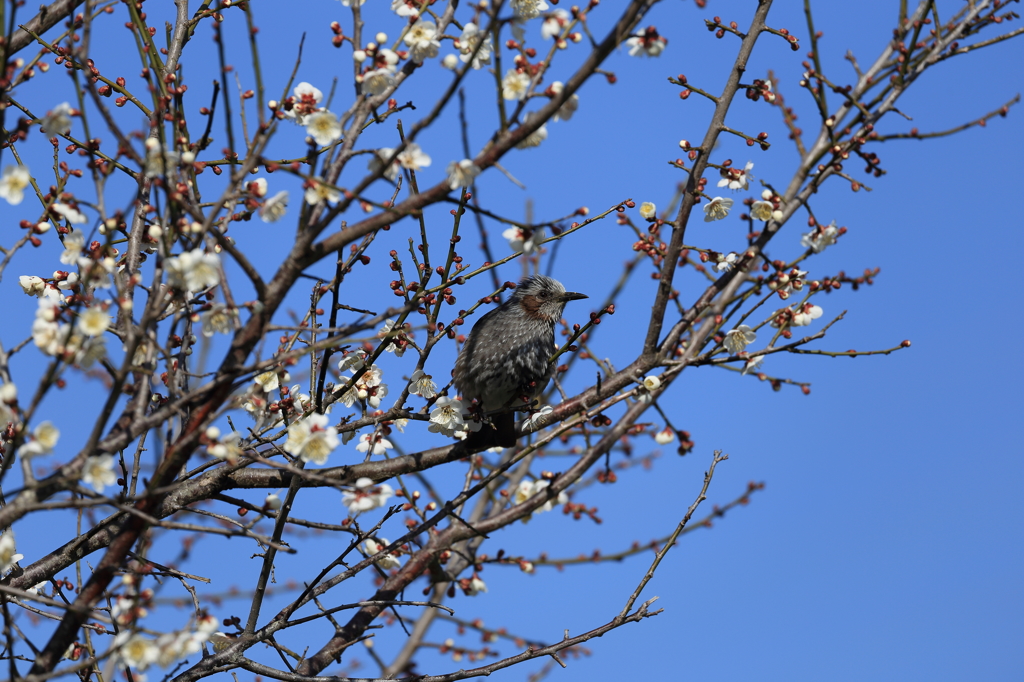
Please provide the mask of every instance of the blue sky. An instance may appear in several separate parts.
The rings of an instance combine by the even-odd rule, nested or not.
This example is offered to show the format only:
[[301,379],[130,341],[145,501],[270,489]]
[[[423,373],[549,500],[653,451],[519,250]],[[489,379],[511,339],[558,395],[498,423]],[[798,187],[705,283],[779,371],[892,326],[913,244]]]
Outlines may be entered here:
[[[1024,241],[1018,201],[1009,196],[1023,150],[1019,108],[954,137],[875,145],[888,175],[866,180],[870,193],[831,182],[813,199],[817,216],[850,228],[838,244],[809,262],[812,277],[881,267],[873,286],[817,298],[827,318],[849,311],[815,349],[884,349],[910,338],[913,347],[888,356],[849,358],[771,355],[764,371],[813,384],[810,396],[711,367],[686,371],[661,401],[675,424],[691,433],[697,448],[682,459],[668,446],[650,469],[634,466],[613,485],[587,487],[573,499],[600,508],[601,525],[548,513],[496,535],[487,551],[564,557],[620,550],[670,533],[698,492],[713,449],[727,451],[698,517],[740,495],[749,481],[766,482],[749,504],[688,535],[670,553],[641,599],[657,595],[662,614],[587,643],[590,655],[569,661],[551,680],[621,679],[655,670],[667,679],[1019,679],[1024,663],[1022,448],[1014,426],[1022,418],[1021,365],[1010,352],[1023,331],[1017,265]],[[537,220],[567,215],[581,205],[596,213],[628,198],[667,206],[682,175],[666,163],[680,155],[677,141],[702,138],[712,107],[696,95],[683,102],[667,78],[683,72],[695,86],[718,93],[735,55],[736,39],[715,40],[702,23],[716,13],[745,27],[753,4],[712,2],[704,12],[688,2],[663,2],[645,19],[670,40],[659,59],[633,59],[622,49],[607,64],[619,82],[596,78],[580,89],[580,108],[571,121],[552,123],[542,147],[509,154],[501,164],[527,186],[521,190],[492,168],[480,178],[479,196],[486,207],[522,219],[528,200]],[[624,561],[525,573],[495,565],[481,573],[491,591],[474,599],[455,598],[456,615],[544,642],[597,627],[615,616],[650,563],[648,553]],[[879,128],[883,132],[944,130],[980,116],[1008,102],[1024,85],[1024,49],[1019,39],[945,62],[914,85],[898,106],[912,121],[890,115]],[[305,0],[298,12],[254,3],[269,99],[284,88],[301,33],[308,35],[298,77],[328,92],[332,76],[348,77],[350,49],[330,46],[330,20],[346,21],[346,10],[331,0]],[[570,304],[566,319],[580,322],[610,291],[631,251],[632,232],[608,218],[562,244],[553,272],[570,289],[590,294],[591,301]],[[854,82],[844,54],[851,49],[863,67],[875,59],[891,32],[898,3],[819,3],[815,27],[823,32],[824,71],[836,83]],[[723,140],[713,160],[754,161],[755,178],[785,188],[797,158],[776,109],[738,97],[726,123],[751,134],[768,131],[771,151],[750,150],[737,138]],[[744,80],[766,76],[769,68],[810,138],[816,129],[813,105],[796,85],[809,44],[799,3],[778,2],[768,21],[801,37],[800,53],[770,35],[761,38]],[[655,286],[644,263],[594,340],[594,351],[621,368],[636,354]],[[55,270],[58,246],[48,243],[8,268],[2,284],[13,325],[2,332],[5,349],[26,337],[34,306],[17,288],[17,275]],[[188,569],[214,571],[216,590],[249,585],[259,568],[248,544],[208,539]],[[421,187],[440,181],[447,161],[461,157],[457,111],[452,107],[418,140],[434,163],[420,175]],[[215,57],[204,25],[182,62],[193,109],[206,105]],[[473,154],[487,141],[494,119],[493,79],[481,70],[467,84]],[[292,226],[253,223],[231,228],[240,245],[268,268]],[[734,217],[714,224],[691,221],[686,242],[724,252],[742,250],[746,226]],[[396,99],[418,105],[401,115],[407,129],[426,111],[449,76],[433,62]],[[336,554],[335,542],[312,539],[278,564],[278,578],[308,579],[308,567]],[[375,243],[363,281],[387,282],[387,253],[418,231],[406,220]],[[41,112],[68,98],[69,84],[58,72],[15,93]],[[87,425],[95,382],[48,399],[47,406]],[[27,561],[53,548],[39,520],[28,518],[14,528]],[[806,215],[800,213],[771,244],[772,258],[796,258]],[[227,51],[248,88],[240,13],[227,13]],[[368,32],[399,33],[399,24],[378,0],[368,0]],[[334,495],[310,495],[307,510],[335,523],[344,514]],[[302,130],[285,128],[271,153],[301,154]],[[469,664],[427,655],[418,671],[441,674]],[[698,296],[702,283],[690,272],[676,280],[684,303]],[[592,13],[595,36],[602,36],[615,3],[606,2]],[[392,122],[367,134],[373,145],[396,146]],[[379,634],[378,652],[386,659],[401,638],[391,627]],[[565,79],[584,52],[570,49],[552,77]],[[422,432],[400,442],[407,451],[440,444]],[[271,176],[271,189],[289,188],[297,205],[299,184],[282,174]],[[437,235],[448,234],[445,207],[428,214]],[[432,357],[434,374],[446,377],[454,354]],[[466,233],[466,262],[481,263],[474,233]],[[97,63],[105,73],[126,58],[98,51]],[[350,295],[386,306],[387,297],[353,288]],[[489,293],[481,277],[459,302]],[[23,215],[3,206],[9,236]],[[351,86],[342,79],[335,100],[347,106]],[[524,679],[523,667],[493,675],[493,679]],[[493,226],[492,246],[501,257],[509,252]],[[35,135],[34,162],[43,168],[46,152]],[[501,270],[503,280],[520,276],[515,262]],[[358,460],[350,446],[331,463]],[[29,362],[23,374],[26,388],[39,367]],[[226,602],[218,617],[247,612]],[[658,448],[643,439],[633,458]],[[122,41],[124,29],[111,22],[110,36]],[[436,642],[455,634],[437,625]],[[357,652],[365,676],[373,664]],[[306,294],[299,292],[292,303],[301,311]],[[944,18],[956,5],[938,3]],[[396,362],[384,371],[412,371]],[[539,46],[538,23],[528,28]],[[859,162],[846,169],[861,178]]]

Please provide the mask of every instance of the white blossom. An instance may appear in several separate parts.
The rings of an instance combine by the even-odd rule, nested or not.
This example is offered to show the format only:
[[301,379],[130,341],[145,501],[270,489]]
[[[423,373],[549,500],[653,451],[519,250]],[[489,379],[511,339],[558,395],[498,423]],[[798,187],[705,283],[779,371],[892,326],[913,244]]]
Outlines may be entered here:
[[229,334],[233,332],[235,328],[239,318],[238,310],[222,304],[213,305],[210,309],[200,313],[201,324],[203,336],[209,338],[216,334]]
[[315,205],[322,201],[331,203],[336,202],[340,199],[340,192],[336,188],[316,180],[311,180],[310,185],[306,190],[304,196],[305,202],[310,205]]
[[[555,113],[552,118],[553,121],[566,121],[570,120],[578,108],[579,100],[578,94],[574,94],[569,97]],[[564,88],[564,84],[559,81],[555,81],[549,87],[549,91],[554,95],[560,95]]]
[[284,108],[285,117],[292,118],[297,125],[306,126],[308,116],[322,110],[319,104],[323,100],[323,95],[321,91],[307,82],[300,82],[293,90],[292,102],[294,106],[290,109]]
[[31,176],[26,166],[7,166],[0,178],[0,198],[5,199],[10,205],[17,205],[21,203],[24,197],[24,191],[31,183]]
[[410,381],[410,394],[418,395],[428,400],[434,397],[436,394],[437,385],[432,381],[432,375],[426,374],[421,370],[416,370],[412,375]]
[[820,306],[807,304],[800,308],[792,317],[791,326],[805,326],[810,325],[812,321],[822,316],[823,310]]
[[667,43],[667,39],[661,36],[652,28],[638,30],[636,35],[629,38],[626,43],[629,48],[629,55],[633,57],[656,57],[660,55]]
[[112,648],[116,653],[116,657],[125,665],[143,671],[158,660],[160,652],[154,641],[140,634],[124,631],[117,635],[112,644]]
[[561,8],[556,8],[544,18],[541,28],[541,35],[543,39],[557,38],[561,33],[563,28],[568,24],[570,17],[569,12]]
[[215,253],[206,253],[202,247],[164,260],[164,267],[167,274],[169,286],[184,291],[196,293],[217,285],[220,281],[219,258]]
[[639,208],[639,212],[642,218],[646,220],[653,220],[656,216],[656,205],[651,202],[643,202]]
[[289,195],[288,191],[281,191],[265,201],[259,210],[259,215],[262,221],[266,223],[272,223],[277,221],[284,216],[288,205]]
[[254,377],[255,382],[261,387],[264,393],[269,393],[278,389],[280,385],[280,381],[278,373],[276,370],[269,370]]
[[744,367],[741,373],[745,375],[751,372],[759,369],[764,359],[764,355],[750,358],[746,360]]
[[463,406],[460,400],[450,398],[442,395],[436,402],[430,414],[430,422],[429,431],[442,434],[449,437],[454,437],[456,432],[464,430],[465,422],[462,415]]
[[715,267],[718,272],[727,272],[731,270],[739,260],[737,254],[731,252],[725,255],[719,254],[717,260]]
[[305,124],[307,134],[315,140],[318,145],[323,146],[329,145],[338,140],[342,137],[343,131],[342,127],[336,115],[330,111],[322,110],[307,117]]
[[463,187],[470,187],[480,172],[480,168],[474,164],[472,160],[466,159],[459,161],[453,161],[448,165],[446,170],[449,187],[453,190]]
[[654,437],[655,442],[660,445],[664,445],[673,441],[675,437],[673,430],[666,426],[664,429],[656,433]]
[[94,305],[79,315],[77,323],[77,329],[87,336],[92,337],[100,336],[109,328],[110,322],[110,316],[102,305]]
[[361,434],[359,440],[361,441],[356,445],[356,450],[364,453],[369,452],[373,455],[385,455],[388,449],[393,449],[393,444],[381,434]]
[[323,465],[326,461],[328,456],[340,443],[335,427],[328,425],[329,418],[326,414],[313,413],[306,417],[296,421],[288,426],[288,438],[282,449],[289,453],[305,461]]
[[105,487],[113,485],[117,482],[117,475],[114,471],[114,467],[115,461],[112,455],[108,454],[88,457],[82,471],[82,479],[83,483],[90,485],[95,489],[97,493],[102,493]]
[[748,181],[754,177],[750,172],[754,164],[749,160],[743,169],[725,168],[720,170],[720,175],[722,176],[717,185],[719,187],[727,187],[732,190],[744,190],[748,189]]
[[742,352],[745,348],[756,340],[756,333],[747,325],[740,325],[740,326],[728,332],[723,341],[723,345],[730,353],[734,355]]
[[410,57],[415,61],[421,63],[428,58],[436,57],[441,43],[437,38],[437,27],[435,23],[421,19],[410,27],[404,38],[404,42],[410,49]]
[[819,253],[825,250],[829,246],[835,244],[839,235],[839,232],[834,221],[822,230],[814,229],[810,232],[802,235],[800,244],[805,248],[809,248],[815,253]]
[[772,219],[774,207],[771,201],[757,201],[752,204],[750,212],[751,217],[757,220],[766,222]]
[[520,252],[528,254],[533,252],[535,248],[537,240],[542,236],[539,230],[529,230],[519,227],[512,227],[503,231],[502,236],[504,239],[508,240],[510,248],[515,252]]
[[732,199],[719,197],[715,197],[703,209],[705,213],[704,222],[712,222],[716,220],[724,219],[728,215],[729,211],[734,203]]
[[155,178],[170,174],[176,169],[180,161],[180,155],[176,152],[172,150],[164,150],[158,139],[152,138],[147,138],[145,145],[147,150],[144,173],[147,178]]
[[535,18],[545,11],[549,9],[549,7],[545,0],[511,0],[511,6],[517,18],[525,20]]
[[[516,145],[516,149],[525,149],[539,146],[547,137],[548,133],[545,124],[543,124]],[[522,121],[521,126],[529,126],[537,116],[537,112],[528,112]]]
[[385,352],[393,352],[400,358],[405,352],[405,345],[396,342],[396,340],[404,337],[404,325],[400,326],[396,329],[394,320],[388,319],[377,335],[378,339],[388,340],[384,348]]
[[350,514],[356,514],[384,506],[393,494],[391,486],[385,483],[375,485],[370,478],[362,477],[357,480],[352,490],[343,492],[342,501],[348,508]]
[[69,133],[71,128],[71,115],[73,111],[68,102],[63,102],[52,110],[48,112],[42,121],[40,128],[42,133],[48,137],[59,135],[65,135]]
[[18,450],[18,456],[25,458],[41,455],[46,455],[51,454],[59,439],[60,435],[60,431],[49,420],[39,423],[32,432],[32,439],[21,446]]
[[531,80],[528,74],[513,68],[508,70],[502,81],[502,94],[504,99],[509,100],[517,100],[521,101],[525,98],[529,88]]
[[[467,596],[475,596],[481,592],[488,592],[487,587],[485,582],[474,573],[472,578],[469,581],[467,587],[463,590]],[[524,2],[529,0],[523,0]]]
[[376,69],[367,71],[362,77],[363,92],[370,95],[375,96],[381,95],[396,85],[392,69],[385,67]]
[[480,29],[475,23],[470,22],[465,24],[461,35],[458,40],[458,47],[460,52],[459,59],[464,63],[469,61],[477,45],[482,39],[483,43],[476,52],[472,62],[472,68],[477,70],[491,63],[493,48],[491,36]]
[[[369,538],[364,543],[365,550],[368,556],[373,556],[380,552],[391,543],[387,540],[381,537],[379,541]],[[384,554],[375,560],[376,565],[382,569],[386,570],[400,567],[400,561],[390,552]]]
[[19,283],[25,294],[38,297],[46,290],[46,284],[44,280],[37,276],[19,276]]
[[17,554],[13,532],[9,531],[0,535],[0,575],[10,570],[12,565],[25,557],[21,554]]

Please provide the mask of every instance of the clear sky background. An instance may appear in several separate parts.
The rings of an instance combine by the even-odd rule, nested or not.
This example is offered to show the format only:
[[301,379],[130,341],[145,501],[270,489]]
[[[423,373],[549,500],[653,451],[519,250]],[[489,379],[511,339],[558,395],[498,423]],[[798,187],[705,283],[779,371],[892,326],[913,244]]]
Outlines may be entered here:
[[[1024,675],[1024,468],[1019,428],[1024,412],[1022,364],[1012,352],[1023,333],[1019,269],[1024,242],[1017,178],[1024,149],[1024,109],[1016,106],[1009,115],[952,137],[876,145],[887,176],[865,179],[857,162],[846,169],[873,189],[856,193],[831,180],[813,202],[817,217],[849,227],[848,235],[810,263],[811,277],[881,267],[873,286],[817,298],[827,318],[850,311],[815,348],[832,350],[889,348],[908,338],[914,346],[890,356],[847,358],[771,355],[763,371],[813,384],[810,396],[711,367],[684,373],[661,402],[678,427],[689,430],[697,447],[684,458],[667,446],[650,470],[635,466],[614,485],[586,487],[573,500],[599,507],[602,526],[550,512],[497,535],[488,551],[557,557],[616,551],[669,534],[697,494],[714,449],[727,451],[698,517],[742,494],[749,480],[766,483],[747,505],[686,536],[667,558],[642,597],[658,596],[662,614],[587,643],[589,652],[549,678],[565,681],[628,679],[641,674],[667,679],[1018,680]],[[679,138],[702,139],[712,106],[696,94],[684,102],[666,78],[683,72],[695,86],[717,94],[733,62],[738,39],[716,40],[702,22],[716,14],[748,27],[754,2],[710,2],[707,11],[676,0],[658,5],[645,20],[670,39],[659,59],[634,59],[621,49],[606,65],[619,81],[592,80],[580,92],[580,109],[570,121],[550,124],[542,147],[510,153],[501,164],[527,185],[521,190],[493,169],[481,176],[479,195],[485,207],[521,219],[530,200],[536,220],[567,215],[581,205],[598,212],[628,198],[667,206],[683,174],[666,163],[680,155]],[[616,615],[651,561],[648,553],[624,561],[523,573],[512,567],[489,567],[482,573],[490,593],[452,602],[459,618],[477,618],[528,639],[551,642],[601,625]],[[1020,39],[942,63],[913,87],[898,106],[911,121],[891,115],[879,127],[884,132],[944,130],[993,111],[1024,89],[1024,43]],[[301,33],[307,36],[298,77],[327,92],[338,75],[337,111],[348,107],[351,49],[330,46],[330,21],[349,27],[347,10],[334,0],[304,0],[293,3],[254,3],[268,96],[275,99],[288,79]],[[610,291],[631,251],[632,232],[608,219],[561,244],[554,276],[592,300],[570,304],[566,319],[582,322]],[[852,83],[855,75],[843,56],[850,49],[864,68],[880,53],[896,19],[898,2],[820,3],[815,10],[827,74],[835,83]],[[797,86],[809,44],[801,3],[779,1],[768,20],[802,39],[799,53],[769,35],[757,44],[745,82],[774,71],[787,104],[795,108],[809,140],[817,129],[812,102]],[[754,177],[784,189],[797,159],[776,109],[739,97],[726,122],[750,134],[768,131],[771,151],[750,150],[737,138],[724,138],[713,160],[754,161]],[[595,338],[595,352],[622,367],[636,354],[655,286],[644,263]],[[27,335],[35,304],[18,291],[17,276],[56,270],[60,247],[54,242],[27,254],[5,273],[1,291],[11,319],[0,334],[7,349]],[[259,567],[248,544],[204,540],[188,569],[215,577],[214,591],[250,584]],[[449,160],[462,158],[456,108],[418,139],[434,163],[420,175],[421,187],[439,181]],[[194,110],[206,104],[216,58],[205,23],[182,60]],[[485,143],[495,117],[493,78],[480,70],[466,84],[473,154]],[[687,243],[726,252],[742,250],[747,227],[734,216],[717,223],[690,222]],[[451,77],[435,60],[396,96],[418,107],[401,115],[408,130]],[[254,223],[231,232],[266,267],[281,253],[272,240],[286,239],[293,225]],[[279,563],[278,574],[302,580],[338,547],[313,538]],[[71,97],[69,83],[60,72],[22,87],[16,95],[42,112]],[[88,425],[95,383],[47,400],[64,423]],[[43,517],[26,519],[14,528],[27,562],[54,547]],[[375,243],[367,278],[388,282],[386,254],[416,232],[408,220]],[[225,26],[229,59],[250,88],[241,14],[229,11]],[[772,258],[796,258],[807,215],[800,213],[771,244]],[[368,0],[367,31],[399,35],[399,23],[380,0]],[[132,53],[108,54],[95,51],[100,69],[138,71]],[[272,154],[301,155],[302,129],[284,129]],[[326,520],[337,522],[345,514],[334,493],[311,497]],[[607,1],[591,14],[595,36],[603,36],[617,2]],[[428,656],[418,671],[439,674],[470,665]],[[399,442],[407,452],[441,443],[423,430]],[[676,280],[686,303],[703,289],[690,272]],[[551,78],[564,80],[584,54],[569,50]],[[375,145],[396,146],[392,121],[369,133]],[[392,627],[379,635],[378,651],[386,660],[400,640]],[[497,680],[521,680],[546,661],[494,674]],[[270,190],[289,189],[298,204],[298,181],[272,175]],[[23,214],[0,205],[9,238]],[[331,465],[360,460],[352,445],[332,455]],[[432,357],[434,375],[446,377],[453,355]],[[246,615],[244,603],[226,601],[216,616]],[[447,235],[446,208],[430,214],[437,235]],[[489,293],[480,277],[459,301]],[[507,255],[498,227],[492,226],[492,247]],[[646,439],[638,443],[634,459],[659,447]],[[538,20],[526,28],[533,44],[541,48]],[[439,624],[430,639],[440,642],[455,632]],[[43,168],[46,151],[34,132],[36,161]],[[466,261],[483,262],[467,235]],[[352,601],[370,595],[366,584],[345,594]],[[72,456],[73,428],[66,428],[67,448],[56,460]],[[520,277],[518,263],[503,268],[502,280]],[[110,22],[110,35],[125,45],[124,29]],[[368,291],[369,307],[392,302]],[[959,4],[939,2],[943,18]]]

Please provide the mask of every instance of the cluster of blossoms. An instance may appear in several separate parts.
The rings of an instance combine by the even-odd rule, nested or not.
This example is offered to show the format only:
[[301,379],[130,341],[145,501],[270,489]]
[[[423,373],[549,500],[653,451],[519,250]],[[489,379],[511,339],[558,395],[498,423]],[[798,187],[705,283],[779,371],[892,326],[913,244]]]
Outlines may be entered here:
[[724,168],[720,170],[721,178],[716,185],[721,188],[726,187],[734,191],[743,190],[747,190],[749,185],[749,180],[754,177],[750,172],[754,164],[749,160],[743,169],[735,168]]
[[[340,400],[347,408],[352,407],[356,401],[366,401],[368,405],[374,408],[379,408],[382,399],[388,394],[388,386],[382,382],[382,371],[375,363],[366,368],[366,354],[361,351],[347,354],[339,363],[339,372],[351,371],[354,376],[358,375],[356,382],[341,395]],[[335,393],[343,390],[350,381],[343,377],[334,388]]]
[[781,328],[787,326],[794,327],[810,325],[812,321],[821,317],[823,313],[823,309],[819,306],[807,303],[795,308],[785,308],[781,309],[774,314],[770,325],[775,328]]
[[659,34],[653,25],[645,29],[641,29],[633,36],[627,39],[626,43],[629,48],[629,55],[635,57],[655,57],[659,56],[667,44],[667,39]]
[[305,461],[321,465],[325,464],[328,456],[340,443],[336,428],[329,425],[329,418],[326,414],[312,413],[291,423],[288,428],[288,437],[283,447],[286,452]]
[[154,640],[141,634],[128,631],[121,632],[115,638],[112,645],[118,663],[143,671],[152,665],[167,667],[187,656],[200,652],[206,642],[213,641],[216,648],[216,642],[228,637],[217,631],[218,625],[217,619],[211,616],[198,617],[194,630],[185,630],[164,634]]
[[[523,503],[536,495],[541,493],[550,486],[550,480],[543,478],[535,481],[522,480],[516,490],[514,497],[514,503],[518,505]],[[565,505],[569,500],[568,495],[563,491],[556,496],[552,497],[534,511],[534,513],[546,512],[551,510],[557,505]],[[528,522],[532,514],[521,519],[524,523]]]
[[802,235],[801,242],[801,246],[810,249],[815,253],[819,253],[825,250],[829,246],[835,244],[839,236],[844,233],[846,228],[837,228],[834,221],[829,225],[822,228],[816,228],[810,232]]
[[350,514],[354,515],[377,508],[383,507],[394,493],[392,487],[385,483],[375,485],[371,479],[364,477],[356,481],[352,490],[343,492],[342,502],[348,509]]
[[463,439],[467,437],[470,431],[475,432],[480,430],[483,424],[464,412],[464,405],[460,400],[450,398],[446,396],[440,396],[435,403],[430,413],[428,431],[435,433],[440,433],[448,437]]
[[33,342],[45,354],[62,358],[68,362],[87,368],[106,355],[102,336],[109,327],[110,319],[103,304],[97,304],[87,308],[79,314],[75,325],[62,321],[69,313],[64,296],[57,289],[32,283],[29,288],[40,289],[37,311],[32,327]]
[[781,199],[770,190],[766,188],[762,193],[762,200],[754,202],[751,206],[750,214],[753,219],[765,222],[772,220],[780,220],[784,217],[781,208]]
[[194,294],[204,291],[220,283],[220,260],[216,253],[208,253],[201,247],[164,260],[164,267],[167,277],[167,285],[179,291]]

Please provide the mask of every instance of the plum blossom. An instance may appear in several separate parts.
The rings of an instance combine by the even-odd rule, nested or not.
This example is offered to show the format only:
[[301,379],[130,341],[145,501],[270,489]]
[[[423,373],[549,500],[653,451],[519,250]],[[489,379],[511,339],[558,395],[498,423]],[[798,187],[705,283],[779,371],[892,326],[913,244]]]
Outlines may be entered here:
[[[546,479],[541,479],[533,482],[524,480],[519,484],[514,497],[515,504],[521,504],[527,500],[540,493],[550,486],[550,481]],[[552,510],[557,505],[565,505],[569,500],[568,495],[563,491],[556,496],[548,500],[534,511],[534,513],[544,512]]]
[[71,116],[73,111],[68,102],[63,102],[52,110],[48,112],[42,121],[40,128],[42,133],[48,137],[59,135],[65,135],[69,133],[71,128]]
[[812,321],[822,316],[823,310],[820,306],[808,304],[806,304],[797,310],[800,311],[794,313],[790,326],[806,326],[810,325]]
[[233,332],[238,322],[239,318],[238,310],[222,304],[218,304],[203,312],[199,316],[201,323],[203,336],[209,338],[216,334],[229,334]]
[[32,433],[31,441],[29,440],[18,449],[18,456],[25,458],[41,455],[46,455],[51,454],[59,439],[60,435],[60,431],[48,420],[42,422],[36,426]]
[[629,55],[633,57],[656,57],[660,55],[667,43],[667,39],[659,35],[655,27],[651,26],[645,29],[640,29],[635,36],[630,37],[626,42],[629,47]]
[[649,221],[654,219],[656,216],[656,205],[651,202],[643,202],[639,208],[639,212],[642,218]]
[[829,225],[821,230],[815,229],[808,233],[802,235],[801,242],[801,246],[811,249],[815,253],[819,253],[825,250],[829,246],[835,244],[839,235],[839,232],[834,221]]
[[[480,29],[475,23],[469,22],[464,25],[463,31],[458,40],[457,45],[460,52],[459,60],[466,64],[472,56],[472,69],[477,70],[491,63],[493,48],[491,36]],[[482,40],[482,44],[477,50],[477,44]],[[473,57],[474,50],[477,54]]]
[[117,482],[117,475],[113,469],[115,462],[113,456],[109,454],[88,457],[82,471],[82,480],[84,484],[91,485],[97,493],[102,493],[105,487],[113,485]]
[[319,146],[327,146],[342,138],[343,131],[342,127],[336,115],[328,110],[322,110],[308,116],[305,121],[306,132]]
[[723,341],[723,345],[730,353],[734,355],[742,352],[745,348],[756,340],[756,333],[747,325],[740,325],[740,326],[728,332]]
[[24,190],[31,184],[31,176],[26,166],[7,166],[0,177],[0,198],[5,199],[10,205],[17,205],[21,203],[24,197]]
[[549,9],[549,6],[545,0],[511,0],[511,6],[517,19],[526,20],[536,18],[543,12]]
[[747,359],[741,374],[746,375],[751,372],[756,372],[760,367],[764,359],[764,355],[758,356]]
[[508,241],[511,248],[514,252],[520,252],[528,254],[533,252],[536,246],[535,241],[539,239],[542,235],[537,231],[519,227],[512,227],[503,231],[502,237]]
[[82,213],[73,205],[65,203],[58,202],[51,205],[51,211],[65,218],[70,224],[82,224],[88,221],[86,216]]
[[436,395],[437,386],[432,380],[432,375],[426,374],[421,370],[417,369],[412,375],[410,379],[410,388],[409,390],[411,394],[418,395],[429,400]]
[[307,204],[311,205],[315,205],[322,201],[333,203],[338,201],[341,195],[339,190],[325,183],[315,180],[310,180],[309,185],[304,194],[304,199]]
[[165,259],[164,266],[168,280],[168,285],[179,290],[196,293],[217,285],[220,280],[219,257],[213,253],[206,253],[201,247],[191,251],[182,253],[181,255]]
[[110,317],[103,305],[95,305],[89,307],[78,316],[77,327],[79,331],[89,337],[94,337],[99,336],[106,332],[110,325]]
[[446,168],[447,179],[450,189],[454,190],[463,187],[468,187],[472,185],[476,177],[480,172],[480,168],[474,164],[472,160],[466,159],[459,161],[452,161]]
[[772,219],[774,210],[773,202],[767,201],[757,201],[752,204],[750,212],[751,217],[757,220],[766,222]]
[[723,219],[727,216],[734,202],[731,198],[714,197],[703,209],[705,213],[704,222],[711,222]]
[[394,352],[399,358],[404,354],[406,346],[405,340],[404,325],[400,326],[396,329],[394,320],[388,319],[376,336],[382,340],[387,339],[389,340],[384,349],[387,352]]
[[[379,407],[382,398],[387,395],[388,391],[386,384],[382,383],[382,372],[378,366],[374,364],[364,371],[365,361],[365,354],[358,352],[347,355],[339,364],[339,371],[352,370],[353,374],[360,374],[359,379],[355,384],[343,393],[341,400],[347,407],[351,407],[358,400],[366,400],[371,407]],[[348,381],[341,381],[334,388],[334,392],[343,391]]]
[[421,0],[392,0],[391,5],[391,10],[396,13],[399,17],[414,17],[418,16],[419,8],[422,3]]
[[[579,100],[578,94],[574,94],[569,97],[555,113],[552,118],[553,121],[566,121],[570,120],[578,108]],[[556,96],[560,95],[564,88],[564,84],[559,81],[555,81],[549,86],[548,90],[552,95]]]
[[430,414],[428,431],[436,433],[441,433],[448,437],[454,437],[458,431],[465,431],[465,422],[463,418],[463,406],[461,401],[447,396],[440,396],[436,402]]
[[505,100],[522,100],[526,97],[530,84],[530,78],[528,74],[513,68],[508,70],[502,81],[502,95]]
[[557,8],[552,12],[546,15],[541,26],[541,35],[543,39],[557,38],[561,33],[563,28],[569,23],[570,15],[567,10],[561,8]]
[[284,216],[288,205],[289,195],[288,191],[280,191],[270,198],[266,200],[259,210],[259,215],[262,221],[266,223],[272,223],[277,221]]
[[743,169],[733,168],[724,168],[720,170],[720,175],[722,176],[717,185],[719,187],[727,187],[732,190],[744,190],[748,189],[748,181],[754,177],[750,172],[754,164],[749,160]]
[[727,272],[731,270],[739,260],[737,254],[731,252],[725,255],[718,254],[717,261],[715,267],[718,272]]
[[28,295],[38,297],[43,294],[46,288],[46,284],[44,280],[37,276],[27,276],[19,276],[19,284],[23,290]]
[[[525,149],[539,146],[547,137],[548,133],[545,124],[543,124],[516,145],[516,149]],[[522,121],[521,126],[529,126],[537,116],[537,112],[528,112]]]
[[342,497],[342,503],[347,506],[350,514],[356,514],[384,506],[389,498],[394,494],[391,486],[385,483],[375,485],[371,478],[363,477],[357,480],[352,490],[343,492]]
[[428,58],[436,57],[441,43],[437,38],[437,25],[430,21],[420,19],[410,27],[404,38],[404,42],[410,49],[410,57],[420,64]]
[[137,633],[133,634],[128,631],[123,631],[116,636],[112,644],[112,649],[116,651],[115,657],[124,665],[143,671],[158,660],[160,652],[155,642]]
[[323,98],[321,91],[307,82],[301,82],[293,88],[292,109],[284,108],[284,113],[286,117],[293,119],[296,124],[303,126],[307,126],[307,116],[323,110],[319,105]]
[[178,152],[171,150],[164,150],[159,140],[155,138],[147,138],[145,144],[147,152],[145,162],[144,174],[148,178],[154,178],[163,176],[174,171],[180,162],[180,156]]
[[666,427],[655,434],[654,437],[655,442],[660,445],[664,445],[673,441],[675,437],[674,431],[670,427]]
[[206,429],[205,435],[209,442],[207,445],[207,453],[214,458],[226,460],[233,465],[243,453],[241,446],[241,435],[238,431],[233,431],[223,436],[217,427],[213,426]]
[[388,449],[393,449],[393,444],[381,434],[375,433],[373,434],[361,434],[356,450],[364,453],[369,452],[373,455],[385,455]]
[[[372,556],[377,554],[390,544],[388,540],[380,537],[379,542],[369,537],[364,543],[364,548],[368,556]],[[400,561],[390,552],[384,554],[375,560],[376,565],[382,569],[386,570],[400,567]]]
[[326,414],[313,413],[306,417],[295,421],[288,428],[288,439],[282,448],[288,453],[298,457],[304,461],[322,465],[326,462],[328,455],[340,444],[335,427],[328,425],[329,418]]
[[9,531],[0,535],[0,575],[10,570],[12,565],[25,557],[21,554],[17,554],[13,532]]
[[475,596],[481,592],[487,592],[488,590],[485,582],[475,573],[474,573],[471,579],[467,580],[461,586],[464,592],[468,596]]

